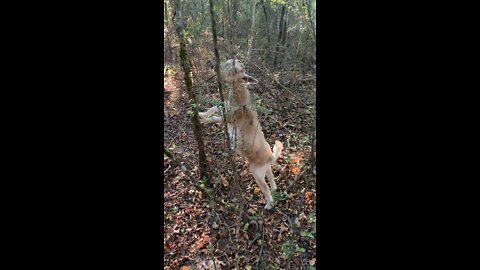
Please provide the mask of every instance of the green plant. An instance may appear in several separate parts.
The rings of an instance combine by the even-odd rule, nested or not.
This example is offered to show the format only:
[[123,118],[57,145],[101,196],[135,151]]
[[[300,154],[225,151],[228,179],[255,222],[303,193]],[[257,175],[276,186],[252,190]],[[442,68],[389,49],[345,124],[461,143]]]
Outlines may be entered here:
[[199,179],[199,187],[202,189],[206,188],[205,187],[206,177],[205,175],[200,181]]
[[280,192],[275,191],[273,192],[272,193],[272,197],[273,197],[275,201],[284,201],[288,199],[288,193],[286,191]]
[[290,248],[291,245],[290,242],[286,241],[288,242],[283,243],[282,245],[282,249],[284,256],[288,259],[292,254]]
[[248,222],[244,224],[244,228],[243,229],[244,231],[248,231],[250,223],[249,224]]
[[308,217],[307,221],[309,222],[307,223],[314,223],[316,222],[316,218],[315,213],[311,213]]
[[313,232],[306,231],[302,231],[300,234],[302,235],[300,236],[307,237],[313,239],[315,239],[315,237],[313,233]]
[[296,248],[295,251],[300,253],[304,253],[306,250],[304,248],[300,247],[297,245],[296,244]]

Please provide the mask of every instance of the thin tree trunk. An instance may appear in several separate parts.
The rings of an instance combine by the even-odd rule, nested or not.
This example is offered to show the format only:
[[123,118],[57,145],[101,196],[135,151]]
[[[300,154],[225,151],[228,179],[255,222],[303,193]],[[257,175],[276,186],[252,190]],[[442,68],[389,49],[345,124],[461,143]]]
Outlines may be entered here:
[[247,58],[249,60],[250,60],[250,56],[253,43],[254,35],[253,31],[254,29],[256,14],[256,4],[254,4],[252,10],[252,22],[250,30],[250,33],[248,41]]
[[311,15],[311,1],[307,0],[305,0],[305,2],[307,9],[308,18],[309,24],[311,28],[312,34],[314,38],[315,45],[316,47],[316,29],[315,29]]
[[315,102],[313,110],[314,110],[314,116],[312,128],[311,139],[311,154],[310,158],[311,166],[310,171],[311,169],[311,175],[313,178],[313,172],[315,164],[316,166],[315,157],[315,153],[314,148],[315,150],[316,130],[316,102]]
[[[222,0],[221,3],[222,13],[223,13],[221,17],[222,17],[222,30],[223,38],[226,40],[228,40],[228,34],[225,29],[225,20],[229,20],[229,16],[230,18],[227,8],[226,3],[227,2]],[[230,22],[228,21],[227,21],[228,23]]]
[[282,35],[282,42],[281,42],[283,49],[285,46],[287,34],[287,28],[290,15],[290,14],[287,9],[286,12],[286,14],[284,20]]
[[[242,213],[245,204],[243,196],[240,196],[240,187],[238,182],[237,173],[237,167],[235,161],[235,153],[231,146],[232,146],[232,142],[230,141],[230,137],[228,133],[227,121],[223,121],[223,125],[225,137],[229,153],[230,161],[232,168],[233,178],[233,182],[232,189],[233,187],[236,194],[240,204],[240,210]],[[213,0],[209,0],[210,2],[210,15],[212,22],[212,27],[213,45],[216,63],[215,70],[217,77],[218,89],[220,93],[220,98],[225,105],[225,99],[223,94],[222,81],[220,70],[220,55],[218,54],[217,33],[217,28],[215,20],[215,14],[213,10]],[[224,106],[222,106],[222,118],[226,120],[227,113]]]
[[278,66],[277,65],[277,61],[278,57],[277,56],[279,51],[279,47],[281,40],[283,31],[283,24],[286,7],[286,5],[283,5],[282,8],[280,20],[279,27],[279,32],[276,45],[276,53],[274,57],[274,67]]
[[[215,70],[217,77],[218,87],[221,99],[224,105],[225,104],[225,100],[223,92],[222,81],[220,71],[220,59],[218,49],[217,38],[216,25],[215,16],[213,8],[213,0],[209,0],[210,6],[210,10],[212,30],[213,41],[215,58],[217,65],[215,66]],[[230,137],[228,133],[228,129],[226,121],[224,120],[224,133],[226,138],[228,150],[231,152],[230,157],[230,161],[232,165],[232,170],[234,179],[236,179],[236,166],[234,158],[234,154],[231,148],[231,144]],[[223,119],[227,119],[226,118],[226,112],[224,106],[222,106]]]
[[182,17],[181,6],[181,0],[171,0],[174,8],[175,16],[174,15],[176,30],[180,44],[180,49],[179,53],[180,57],[181,65],[183,67],[186,90],[190,99],[192,103],[191,105],[193,113],[191,118],[193,125],[193,129],[196,139],[198,147],[199,163],[200,178],[208,177],[208,172],[207,163],[204,144],[203,140],[202,131],[200,123],[198,119],[198,114],[197,103],[195,95],[192,89],[192,81],[190,75],[190,66],[186,50],[186,46],[183,34],[184,28],[184,22]]
[[165,11],[164,9],[165,20],[166,18],[167,37],[168,57],[167,59],[173,63],[174,63],[174,55],[172,46],[171,33],[172,30],[170,26],[169,15],[169,10],[167,4],[167,2],[165,2],[164,5]]
[[231,59],[235,59],[236,51],[236,39],[235,41],[236,35],[237,20],[236,16],[238,7],[238,0],[232,0],[232,7],[231,20],[232,24],[230,26],[231,33],[230,38],[230,55]]
[[268,41],[267,50],[270,46],[270,33],[269,28],[270,30],[269,24],[266,8],[266,6],[264,2],[264,0],[261,0],[261,2],[263,9],[264,14],[266,23],[265,22],[267,33],[267,43]]

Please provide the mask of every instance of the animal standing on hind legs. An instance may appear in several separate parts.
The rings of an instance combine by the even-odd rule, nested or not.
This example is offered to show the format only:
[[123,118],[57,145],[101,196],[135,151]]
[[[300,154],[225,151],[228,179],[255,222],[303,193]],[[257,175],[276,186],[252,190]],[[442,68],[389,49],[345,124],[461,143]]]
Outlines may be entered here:
[[[251,102],[250,94],[247,88],[247,82],[257,82],[257,80],[246,74],[244,66],[241,62],[231,59],[220,65],[220,75],[225,82],[231,85],[225,105],[226,109],[226,118],[211,115],[220,111],[216,106],[210,108],[206,113],[199,113],[201,123],[218,123],[226,120],[230,139],[236,151],[240,156],[245,157],[249,164],[249,169],[265,197],[267,202],[264,209],[271,209],[274,202],[270,191],[275,191],[277,188],[271,166],[279,157],[283,148],[283,144],[276,140],[272,151],[262,132],[254,106]],[[217,63],[208,60],[207,65],[213,69]],[[265,175],[269,179],[270,189],[265,180]]]

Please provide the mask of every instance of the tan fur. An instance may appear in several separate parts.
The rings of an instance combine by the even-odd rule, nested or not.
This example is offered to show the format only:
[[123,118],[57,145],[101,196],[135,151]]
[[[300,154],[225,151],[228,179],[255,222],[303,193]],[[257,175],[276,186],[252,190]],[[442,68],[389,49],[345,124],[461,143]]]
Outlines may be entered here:
[[[262,132],[255,109],[251,103],[251,97],[244,79],[256,80],[245,74],[244,68],[243,64],[237,61],[230,60],[220,66],[221,76],[231,87],[228,95],[226,120],[233,146],[239,154],[247,159],[249,166],[251,172],[264,195],[267,201],[265,208],[270,209],[273,203],[273,199],[270,189],[265,181],[265,175],[269,180],[272,192],[276,190],[276,186],[271,168],[272,163],[280,156],[283,146],[282,142],[276,141],[272,151]],[[214,113],[219,111],[217,107],[213,107],[204,113],[199,113],[200,119],[203,123],[212,122],[222,122],[221,117],[209,117]]]

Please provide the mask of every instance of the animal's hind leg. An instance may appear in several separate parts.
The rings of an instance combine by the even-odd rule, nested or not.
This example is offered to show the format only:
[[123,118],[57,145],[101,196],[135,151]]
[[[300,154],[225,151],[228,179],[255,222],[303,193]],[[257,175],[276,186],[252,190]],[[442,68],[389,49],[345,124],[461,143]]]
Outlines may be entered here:
[[272,192],[277,190],[277,187],[275,182],[274,177],[271,166],[268,166],[266,171],[266,175],[269,180],[270,186]]
[[250,166],[250,171],[251,169],[252,174],[265,197],[267,202],[265,206],[265,209],[271,209],[273,202],[273,198],[271,194],[270,189],[267,184],[265,180],[265,175],[267,167],[265,166],[256,167],[254,166]]

